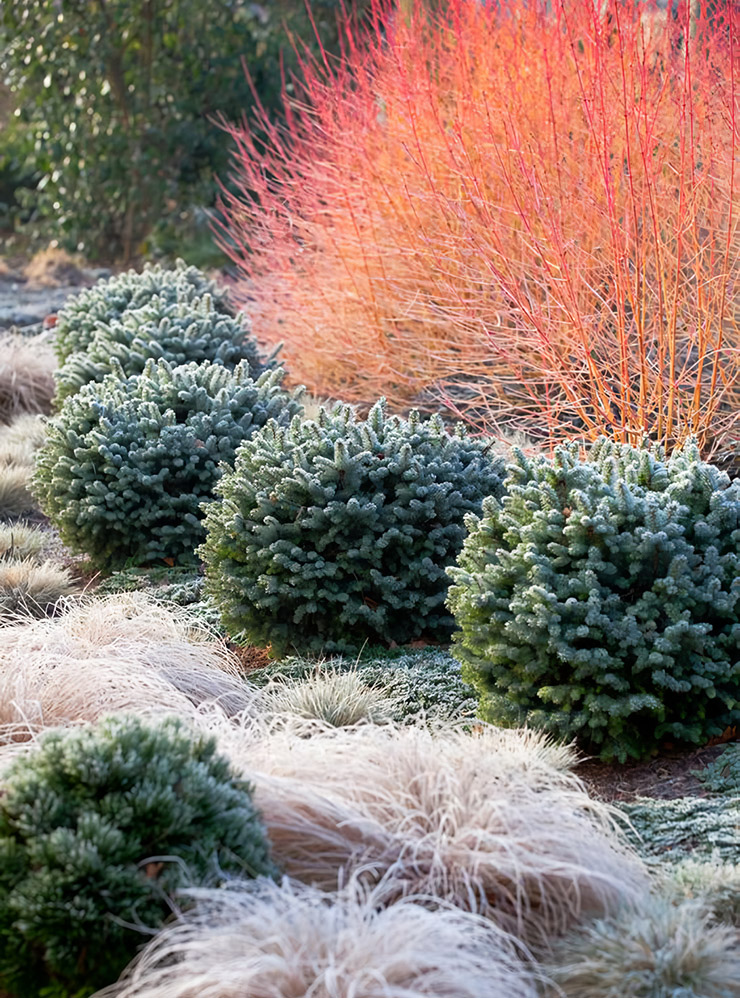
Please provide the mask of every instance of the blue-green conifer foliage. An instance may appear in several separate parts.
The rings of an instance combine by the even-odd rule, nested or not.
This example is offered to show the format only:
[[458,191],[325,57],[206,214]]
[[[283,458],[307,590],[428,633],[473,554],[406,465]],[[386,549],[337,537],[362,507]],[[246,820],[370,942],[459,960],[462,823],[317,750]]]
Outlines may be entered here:
[[483,442],[467,437],[461,428],[450,435],[438,416],[424,422],[416,412],[407,419],[386,415],[382,399],[363,422],[350,406],[339,404],[330,411],[322,409],[316,421],[297,418],[287,427],[271,421],[240,448],[233,472],[226,474],[215,489],[220,499],[206,510],[207,539],[201,550],[206,565],[207,587],[220,608],[226,629],[257,645],[271,645],[276,655],[289,650],[354,651],[363,644],[403,644],[417,638],[448,640],[454,622],[443,604],[448,584],[444,569],[453,562],[463,542],[465,513],[480,512],[484,496],[501,494],[502,460],[490,456]]
[[110,570],[129,564],[151,564],[166,559],[185,564],[195,562],[195,548],[204,538],[202,503],[211,500],[214,486],[226,467],[233,463],[238,446],[271,418],[282,424],[301,411],[300,390],[290,395],[281,389],[282,369],[266,371],[255,382],[245,361],[231,371],[219,364],[191,363],[175,367],[162,360],[149,360],[142,374],[125,379],[119,368],[100,384],[89,384],[66,400],[59,414],[48,423],[46,442],[37,455],[33,489],[43,509],[70,548],[88,554],[94,566]]
[[120,318],[98,323],[95,331],[85,349],[69,355],[55,374],[57,405],[88,383],[99,382],[114,369],[126,377],[142,372],[148,359],[162,359],[175,366],[191,362],[209,361],[232,369],[243,360],[248,361],[252,377],[256,378],[267,366],[260,354],[255,338],[245,326],[243,317],[232,317],[218,311],[210,294],[199,298],[189,295],[182,300],[171,301],[166,297],[154,297],[137,309],[127,308]]
[[82,995],[114,982],[148,937],[171,913],[178,889],[221,882],[225,876],[255,877],[276,875],[263,825],[252,799],[250,786],[232,775],[228,761],[216,754],[214,740],[188,733],[177,719],[169,718],[153,726],[131,716],[106,718],[94,728],[49,732],[32,755],[19,759],[7,773],[0,799],[0,990],[19,998],[38,998],[39,994]]
[[468,517],[469,533],[452,576],[448,602],[458,624],[456,651],[482,695],[482,714],[496,723],[533,725],[580,742],[606,759],[647,756],[666,742],[700,744],[740,720],[740,485],[703,460],[692,442],[665,459],[661,452],[601,440],[593,445],[585,461],[573,445],[557,448],[553,459],[527,459],[519,451],[509,471],[504,499],[485,502],[482,517]]
[[178,260],[174,269],[147,263],[141,272],[131,270],[100,280],[93,286],[68,299],[58,315],[55,330],[54,346],[60,365],[72,354],[85,351],[99,331],[120,318],[128,311],[140,308],[156,297],[167,303],[183,303],[209,295],[216,311],[230,316],[234,315],[225,291],[199,270]]

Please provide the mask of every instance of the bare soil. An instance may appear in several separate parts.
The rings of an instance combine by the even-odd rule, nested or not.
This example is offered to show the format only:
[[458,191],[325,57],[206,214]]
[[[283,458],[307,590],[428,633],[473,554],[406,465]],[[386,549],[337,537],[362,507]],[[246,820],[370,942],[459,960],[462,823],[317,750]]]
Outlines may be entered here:
[[716,759],[726,746],[724,742],[680,753],[666,753],[642,762],[606,763],[591,759],[585,760],[576,767],[575,772],[583,780],[592,796],[607,802],[630,802],[639,797],[674,799],[687,796],[702,797],[707,795],[702,783],[693,775],[693,771],[700,770]]

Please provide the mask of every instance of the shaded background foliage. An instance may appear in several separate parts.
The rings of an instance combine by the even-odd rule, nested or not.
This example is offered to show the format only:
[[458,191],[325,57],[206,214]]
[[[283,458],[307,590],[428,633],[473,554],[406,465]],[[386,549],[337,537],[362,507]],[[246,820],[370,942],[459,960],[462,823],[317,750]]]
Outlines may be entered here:
[[[271,114],[281,114],[283,78],[297,62],[296,49],[335,51],[339,47],[341,0],[315,0],[310,15],[301,0],[272,0],[268,4],[227,0],[204,4],[195,0],[11,0],[0,7],[0,71],[11,92],[16,113],[6,121],[0,153],[0,200],[4,205],[5,222],[20,215],[26,233],[51,233],[65,248],[83,251],[90,258],[129,260],[142,253],[170,249],[194,230],[208,231],[208,212],[216,193],[215,175],[226,171],[231,144],[215,119],[238,120],[258,99]],[[351,16],[360,17],[363,0]]]

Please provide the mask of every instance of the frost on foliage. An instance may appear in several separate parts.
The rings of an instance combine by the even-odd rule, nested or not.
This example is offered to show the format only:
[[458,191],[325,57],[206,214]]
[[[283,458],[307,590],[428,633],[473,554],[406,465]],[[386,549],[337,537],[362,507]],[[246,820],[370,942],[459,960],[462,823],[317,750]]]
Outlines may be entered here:
[[282,370],[264,372],[256,381],[251,378],[248,364],[242,361],[232,372],[217,364],[190,364],[174,367],[163,361],[148,361],[143,374],[123,379],[119,371],[67,398],[59,415],[49,423],[46,443],[38,455],[34,486],[44,510],[70,547],[87,553],[95,565],[111,569],[127,563],[141,564],[166,558],[185,563],[194,559],[194,548],[203,538],[201,503],[212,498],[213,485],[234,458],[238,445],[271,419],[287,422],[301,407],[297,394],[290,396],[281,389]]
[[645,755],[665,741],[700,744],[740,719],[740,484],[702,460],[691,442],[666,460],[660,453],[600,440],[582,462],[574,446],[558,448],[554,458],[527,460],[520,452],[509,470],[504,501],[488,500],[481,519],[468,518],[469,534],[452,577],[449,604],[461,629],[455,651],[474,673],[489,719],[503,723],[530,723],[564,737],[575,737],[605,758]]
[[422,635],[434,639],[448,638],[453,622],[443,604],[448,583],[444,572],[463,545],[465,513],[480,511],[484,496],[501,494],[501,461],[490,456],[481,442],[467,438],[461,430],[449,435],[438,417],[425,422],[414,412],[408,420],[386,415],[383,401],[374,406],[365,422],[348,406],[339,404],[331,411],[321,410],[316,422],[296,419],[287,427],[271,422],[240,449],[233,472],[218,485],[221,501],[210,506],[206,519],[208,535],[202,551],[207,567],[208,587],[221,608],[226,627],[257,645],[271,644],[277,653],[292,647],[330,651],[356,649],[364,643],[405,643]]
[[250,682],[260,685],[276,680],[299,681],[317,674],[353,672],[368,687],[384,692],[394,702],[394,718],[398,723],[417,724],[423,721],[456,721],[475,718],[478,704],[474,689],[462,679],[460,663],[441,648],[430,646],[401,652],[387,652],[381,656],[364,652],[360,660],[350,657],[335,657],[319,661],[292,657],[264,667],[250,676]]
[[670,800],[641,798],[633,803],[620,805],[632,825],[628,830],[638,851],[645,857],[660,860],[682,860],[688,857],[721,859],[735,864],[740,863],[740,796],[723,796],[719,797],[687,797]]
[[239,318],[234,318],[219,311],[209,294],[199,298],[171,300],[167,296],[151,298],[147,303],[135,309],[129,308],[121,316],[98,324],[84,350],[70,354],[55,375],[58,401],[78,391],[84,384],[101,381],[112,369],[112,361],[117,361],[124,376],[142,373],[148,359],[163,360],[175,365],[191,362],[209,361],[233,369],[240,361],[247,360],[253,377],[257,377],[265,367],[254,338]]
[[6,775],[0,803],[0,983],[15,996],[88,993],[115,980],[142,944],[171,915],[179,888],[217,884],[227,876],[275,875],[262,822],[252,802],[250,786],[232,775],[228,761],[215,753],[215,740],[188,734],[174,717],[151,727],[135,717],[109,717],[94,728],[50,732],[31,756],[20,758]]
[[174,269],[147,264],[141,273],[131,270],[97,282],[92,288],[84,290],[68,300],[59,312],[55,329],[55,348],[60,364],[71,354],[85,351],[91,343],[97,331],[123,316],[125,312],[144,306],[156,297],[168,302],[190,302],[207,294],[211,297],[216,311],[229,315],[234,314],[226,299],[225,292],[195,267],[189,267],[181,260]]

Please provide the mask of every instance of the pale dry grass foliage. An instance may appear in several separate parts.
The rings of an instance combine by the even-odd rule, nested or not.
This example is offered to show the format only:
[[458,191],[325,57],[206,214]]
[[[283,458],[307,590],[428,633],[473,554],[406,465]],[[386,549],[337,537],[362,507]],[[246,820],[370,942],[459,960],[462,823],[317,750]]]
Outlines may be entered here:
[[94,722],[105,715],[121,711],[141,713],[174,713],[194,721],[201,703],[210,705],[221,717],[249,711],[255,703],[225,645],[207,631],[195,625],[184,609],[165,607],[137,592],[100,599],[86,598],[67,604],[59,617],[3,629],[0,651],[0,743],[27,739],[49,727]]
[[596,921],[568,939],[557,953],[557,962],[549,970],[558,988],[549,993],[560,998],[674,998],[730,998],[737,995],[740,978],[740,937],[735,929],[714,924],[708,911],[699,901],[688,901],[675,905],[663,898],[655,897],[641,909],[625,908],[612,918]]
[[36,508],[36,502],[29,490],[33,468],[28,465],[19,465],[9,464],[0,466],[0,520],[14,518],[30,512]]
[[[43,415],[36,413],[28,413],[24,412],[17,415],[10,423],[0,426],[0,453],[8,452],[17,454],[19,446],[27,456],[24,463],[32,463],[34,451],[43,444],[46,436],[46,427]],[[9,463],[8,459],[4,459],[4,463]]]
[[30,560],[38,562],[42,553],[48,542],[48,538],[44,531],[25,522],[20,521],[13,523],[0,523],[0,558],[10,558],[18,560]]
[[0,563],[0,624],[26,617],[43,617],[53,612],[63,598],[71,595],[76,590],[76,583],[70,571],[66,568],[49,561],[40,563],[34,558],[1,558]]
[[84,283],[88,283],[85,275],[80,266],[80,259],[58,247],[50,246],[44,249],[37,251],[24,268],[24,276],[28,282],[37,286],[54,288]]
[[7,333],[0,336],[0,422],[9,423],[18,413],[50,413],[55,387],[53,372],[57,365],[51,344],[45,339]]
[[579,780],[569,770],[575,755],[534,733],[484,727],[477,733],[386,725],[317,730],[316,723],[286,726],[283,719],[269,731],[256,724],[221,731],[221,747],[255,784],[255,798],[264,816],[276,860],[289,876],[329,891],[336,888],[337,878],[361,869],[369,882],[383,881],[390,896],[430,895],[482,915],[532,945],[548,945],[548,938],[588,914],[602,914],[646,888],[643,865],[624,844],[608,806],[590,800]]
[[382,689],[372,688],[366,685],[359,674],[351,671],[342,673],[319,669],[315,674],[299,680],[275,680],[263,690],[264,710],[276,715],[286,714],[310,720],[317,720],[333,727],[351,726],[364,722],[383,725],[393,719],[397,701]]
[[463,912],[445,909],[432,912],[408,900],[383,908],[377,898],[354,889],[332,898],[304,886],[285,883],[280,886],[266,881],[258,889],[206,890],[194,892],[195,910],[161,933],[132,966],[119,984],[100,993],[98,998],[298,998],[516,998],[535,998],[535,986],[507,940],[482,920]]

